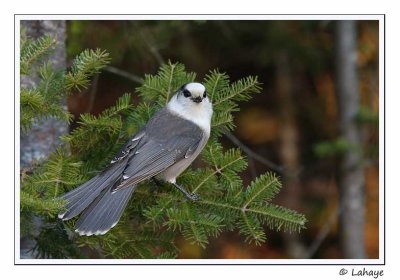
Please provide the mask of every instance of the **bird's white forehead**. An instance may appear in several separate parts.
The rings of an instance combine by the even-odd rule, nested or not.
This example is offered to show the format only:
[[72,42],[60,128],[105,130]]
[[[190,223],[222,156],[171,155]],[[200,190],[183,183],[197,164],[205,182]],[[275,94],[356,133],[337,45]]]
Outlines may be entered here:
[[193,83],[195,82],[186,84],[185,88],[191,92],[193,96],[194,95],[203,95],[203,94],[205,90],[205,88],[202,84],[198,83]]

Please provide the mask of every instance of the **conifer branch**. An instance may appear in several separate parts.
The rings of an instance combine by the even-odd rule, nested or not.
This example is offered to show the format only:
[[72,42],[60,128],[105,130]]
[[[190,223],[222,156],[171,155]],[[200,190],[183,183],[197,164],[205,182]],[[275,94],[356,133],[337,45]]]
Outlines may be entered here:
[[145,75],[144,84],[138,88],[138,92],[145,102],[153,102],[157,103],[160,107],[164,106],[169,100],[173,92],[186,83],[194,81],[196,76],[195,73],[187,73],[183,64],[177,63],[173,63],[169,60],[168,63],[161,66],[159,71],[158,71],[157,75]]
[[211,100],[214,102],[215,97],[218,92],[224,89],[229,86],[229,78],[227,74],[225,73],[221,73],[217,70],[211,70],[210,73],[206,75],[204,83],[206,87],[208,90],[208,94]]
[[266,173],[257,178],[251,184],[246,190],[245,194],[246,198],[245,203],[242,208],[246,209],[253,201],[270,201],[279,191],[281,187],[281,184],[277,178],[271,173]]
[[227,89],[223,91],[219,98],[215,100],[214,105],[215,106],[216,106],[229,100],[233,100],[237,101],[244,100],[248,100],[250,97],[252,93],[256,93],[260,92],[261,89],[259,85],[260,85],[257,79],[257,77],[250,77],[252,76],[245,78],[238,81],[232,84],[229,89]]
[[[237,229],[247,242],[252,242],[259,245],[266,241],[265,227],[274,230],[299,231],[304,228],[306,220],[304,216],[294,211],[271,203],[281,187],[279,179],[271,173],[263,174],[245,187],[239,175],[247,166],[247,160],[238,149],[224,150],[218,139],[223,132],[234,127],[232,113],[239,110],[237,102],[247,100],[255,93],[260,92],[260,85],[256,77],[248,77],[230,84],[228,75],[212,69],[206,76],[203,82],[213,103],[214,114],[212,122],[212,136],[202,153],[203,167],[196,170],[189,168],[178,178],[179,183],[189,188],[200,195],[201,199],[194,203],[183,199],[182,194],[170,185],[150,191],[155,185],[150,181],[139,184],[125,212],[117,226],[104,236],[81,237],[73,240],[76,246],[87,246],[100,251],[100,255],[112,258],[169,258],[177,256],[178,249],[174,244],[177,234],[182,234],[184,238],[204,248],[208,245],[209,237],[217,237],[224,231]],[[182,64],[169,62],[162,66],[156,75],[146,75],[143,83],[137,90],[143,101],[134,108],[129,94],[122,95],[115,105],[97,116],[86,114],[81,115],[79,121],[80,127],[62,137],[63,142],[71,148],[70,152],[60,149],[48,161],[41,164],[32,175],[24,176],[21,197],[21,210],[26,224],[24,228],[28,230],[29,210],[45,217],[54,217],[61,205],[56,199],[52,205],[50,199],[62,192],[79,185],[102,170],[130,135],[142,128],[151,116],[169,101],[173,93],[182,85],[195,80],[196,74],[187,72]],[[42,114],[43,105],[49,100],[47,95],[39,92],[54,92],[58,86],[51,81],[62,81],[65,94],[72,89],[79,89],[89,84],[89,76],[97,71],[107,63],[108,57],[105,52],[100,51],[92,52],[88,51],[78,56],[70,72],[64,75],[53,75],[51,67],[44,64],[41,77],[45,80],[40,90],[24,91],[21,108],[28,121],[37,113]],[[41,244],[42,253],[54,255],[56,244],[49,249],[46,244]],[[75,220],[65,223],[66,228],[73,228]],[[60,243],[61,248],[69,248],[64,239]],[[63,250],[63,254],[72,255],[72,251]],[[45,234],[57,232],[56,227]]]
[[72,119],[72,115],[68,112],[67,112],[59,105],[49,101],[43,94],[39,89],[26,89],[22,88],[20,94],[21,120],[21,129],[24,134],[29,131],[35,121],[39,122],[50,117],[55,117],[61,120],[68,122]]
[[57,201],[53,199],[40,199],[36,196],[23,191],[20,192],[20,197],[21,211],[30,212],[30,214],[34,214],[46,216],[52,218],[56,216],[57,212],[61,210],[63,205],[62,201]]
[[253,242],[257,245],[261,245],[261,243],[265,242],[266,238],[266,236],[261,226],[260,222],[256,219],[252,218],[243,211],[242,212],[242,219],[238,224],[240,231],[240,233],[246,236],[245,241],[250,243]]
[[30,74],[30,72],[34,64],[35,63],[42,59],[52,51],[55,47],[57,41],[50,36],[43,36],[34,41],[25,38],[21,40],[20,63],[20,72],[22,75],[26,75]]
[[172,84],[174,73],[174,72],[176,65],[170,63],[170,71],[168,73],[168,82],[167,89],[166,93],[165,104],[167,104],[169,100],[171,95],[172,95]]
[[200,182],[193,190],[194,193],[196,193],[200,188],[203,185],[213,176],[217,174],[221,174],[223,170],[227,168],[231,165],[232,165],[238,161],[244,159],[241,157],[240,157],[233,159],[231,162],[227,163],[223,166],[219,167],[215,167],[215,171],[213,173],[209,175]]
[[90,80],[89,78],[95,74],[99,73],[102,68],[109,64],[110,60],[109,55],[106,51],[98,49],[94,50],[87,49],[77,56],[73,62],[71,69],[71,71],[66,74],[65,78],[66,88],[68,91],[86,89],[89,85]]

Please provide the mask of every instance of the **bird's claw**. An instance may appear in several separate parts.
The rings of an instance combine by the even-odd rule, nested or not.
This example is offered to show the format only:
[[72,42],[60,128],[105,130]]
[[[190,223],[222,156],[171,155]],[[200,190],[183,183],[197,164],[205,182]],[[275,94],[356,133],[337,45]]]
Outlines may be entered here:
[[200,200],[200,196],[198,194],[194,193],[190,195],[189,198],[190,200],[195,201],[199,201]]

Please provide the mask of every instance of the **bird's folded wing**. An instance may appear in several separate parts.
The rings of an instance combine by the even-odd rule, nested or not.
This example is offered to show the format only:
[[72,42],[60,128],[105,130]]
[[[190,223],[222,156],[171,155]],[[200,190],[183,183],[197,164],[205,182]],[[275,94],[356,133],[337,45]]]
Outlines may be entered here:
[[132,155],[123,173],[123,175],[119,184],[114,186],[112,190],[116,191],[125,187],[136,184],[153,177],[165,170],[177,162],[183,159],[188,152],[196,149],[199,144],[200,140],[182,137],[172,144],[158,143],[152,140],[147,140],[146,143],[135,151],[134,155]]
[[[135,184],[157,175],[175,163],[191,155],[197,148],[204,137],[204,133],[201,128],[192,122],[182,118],[170,112],[167,108],[163,108],[152,117],[142,131],[133,139],[131,144],[134,148],[129,147],[118,156],[122,159],[127,156],[129,159],[120,181],[111,189],[114,191]],[[125,154],[129,149],[129,155]]]

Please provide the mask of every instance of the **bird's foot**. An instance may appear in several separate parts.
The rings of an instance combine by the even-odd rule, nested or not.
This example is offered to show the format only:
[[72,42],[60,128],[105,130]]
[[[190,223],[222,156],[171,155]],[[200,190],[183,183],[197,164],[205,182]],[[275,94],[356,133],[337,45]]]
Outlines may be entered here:
[[195,193],[189,194],[189,192],[188,192],[181,186],[175,183],[172,183],[175,187],[185,195],[187,199],[192,201],[196,201],[200,200],[200,199],[199,195]]
[[193,193],[191,194],[187,197],[187,198],[192,201],[198,201],[200,200],[200,196],[198,194],[194,193]]

